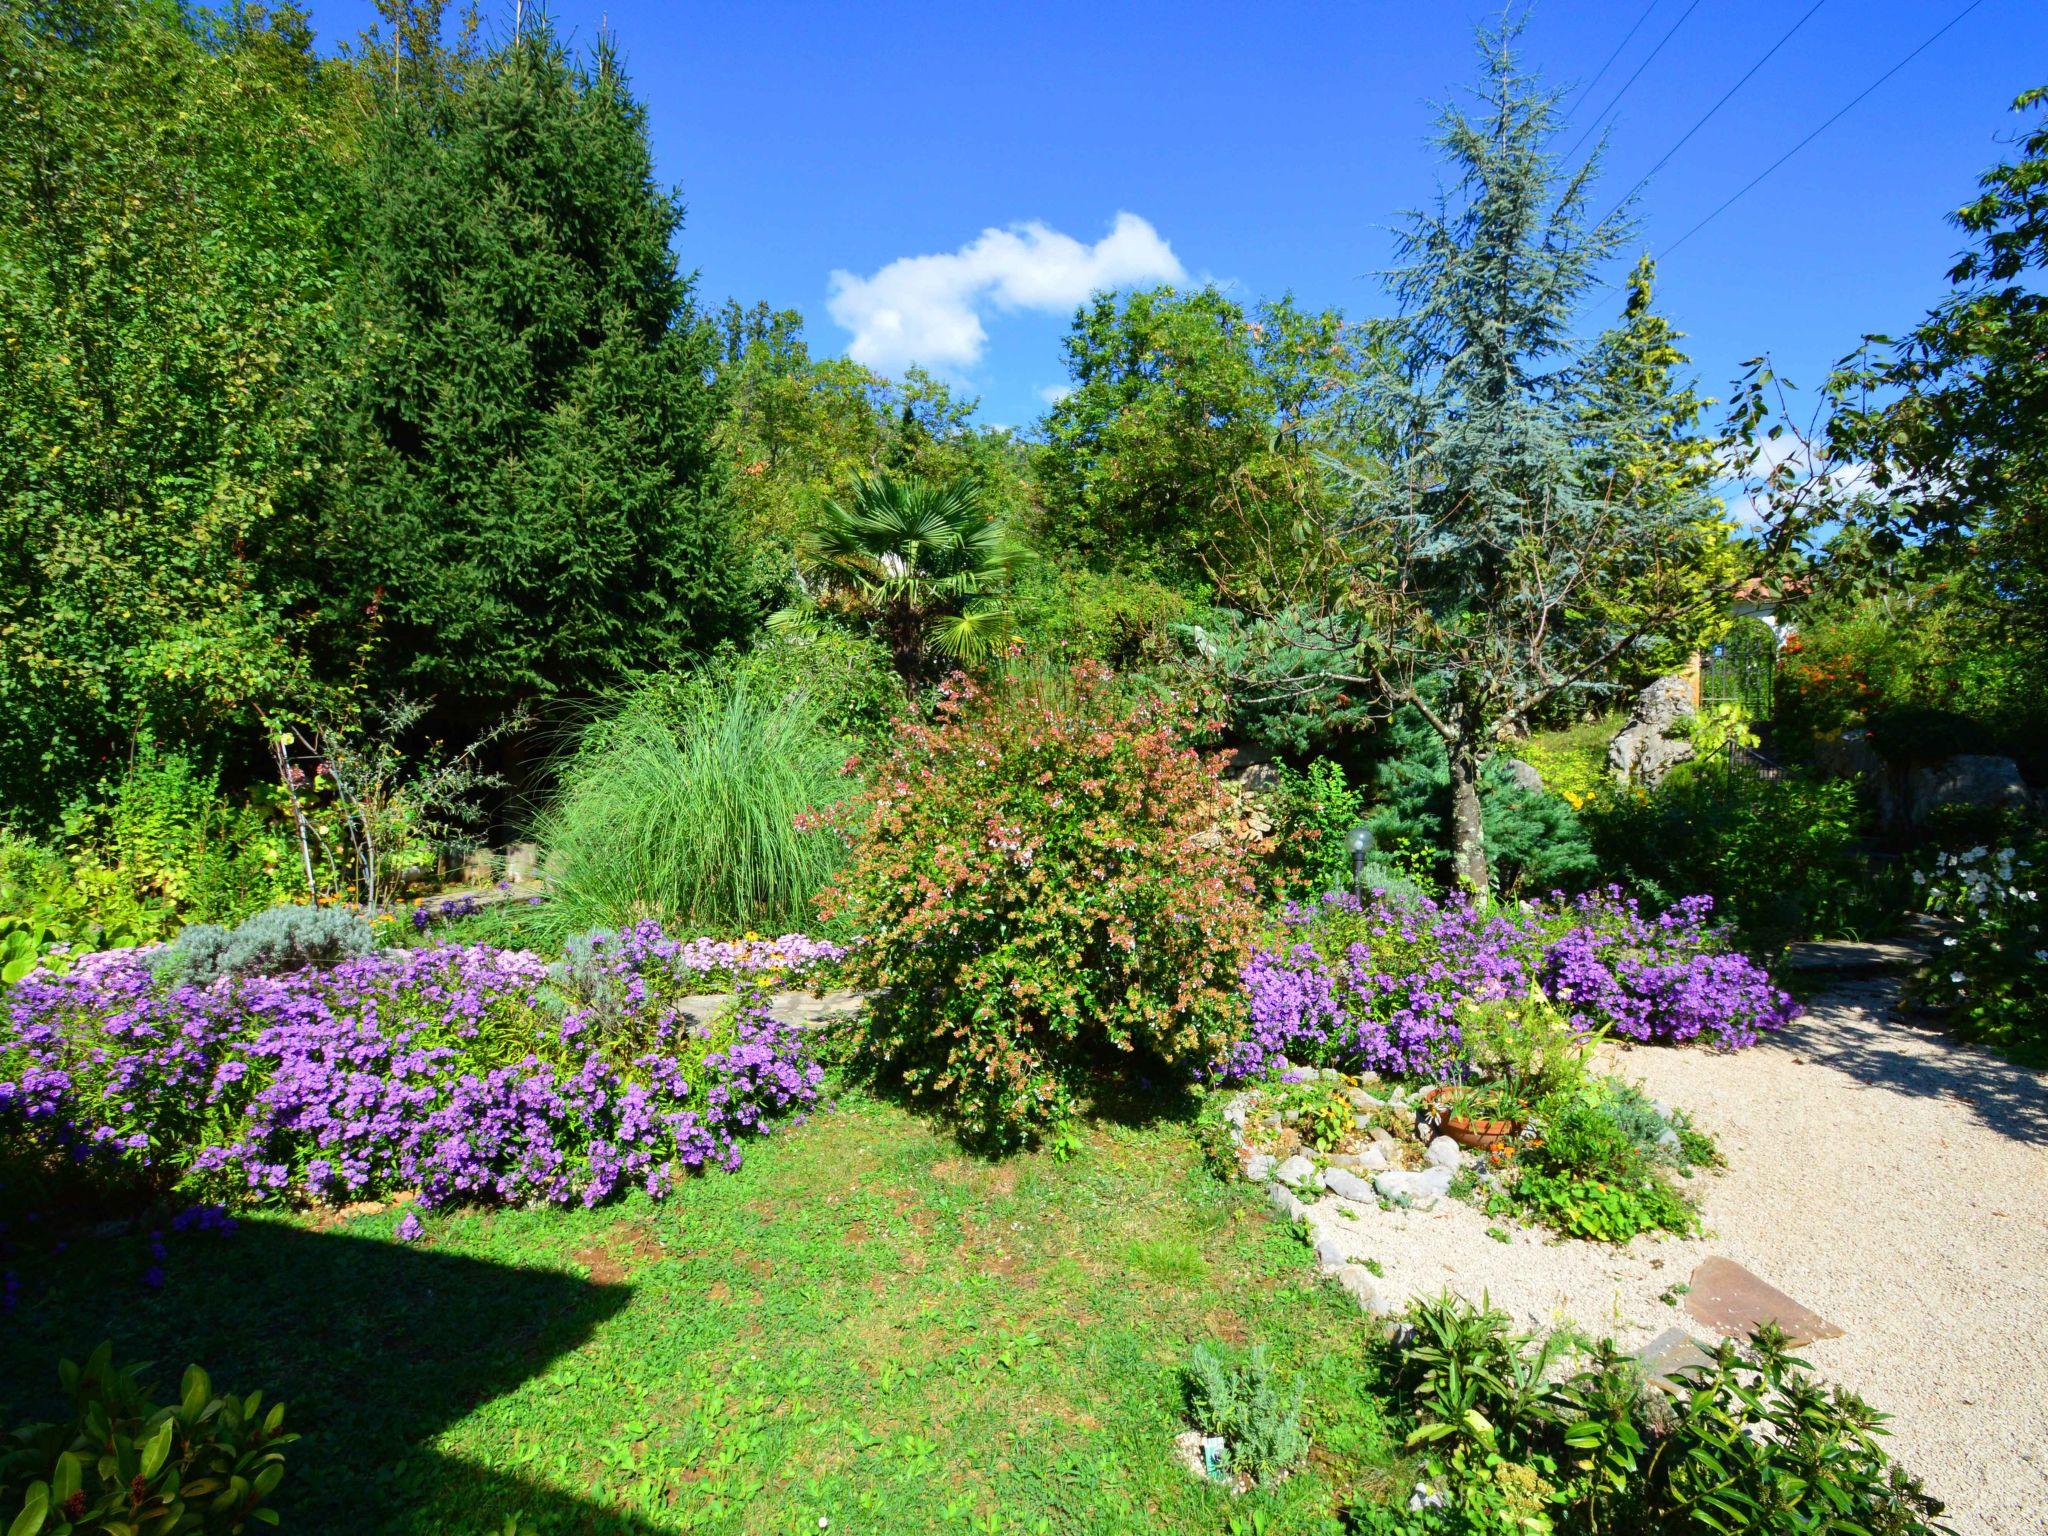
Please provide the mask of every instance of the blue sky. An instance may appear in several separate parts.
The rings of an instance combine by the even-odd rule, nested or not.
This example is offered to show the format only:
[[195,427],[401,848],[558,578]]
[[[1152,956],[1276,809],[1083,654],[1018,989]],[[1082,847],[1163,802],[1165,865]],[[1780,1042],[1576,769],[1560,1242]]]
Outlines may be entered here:
[[[913,353],[982,397],[985,420],[1028,426],[1063,379],[1058,340],[1085,286],[1176,272],[1221,283],[1246,301],[1283,292],[1362,316],[1386,309],[1377,280],[1397,213],[1429,197],[1437,166],[1427,140],[1438,103],[1475,77],[1472,29],[1498,6],[1423,0],[1275,3],[794,4],[663,4],[656,0],[557,0],[557,24],[585,42],[608,24],[649,113],[658,175],[680,188],[690,211],[679,249],[704,294],[802,309],[814,347],[890,365]],[[1718,397],[1743,360],[1766,350],[1793,379],[1811,383],[1864,332],[1901,330],[1940,295],[1958,234],[1944,223],[2020,122],[2007,109],[2020,90],[2048,82],[2048,7],[2037,0],[1984,0],[1846,117],[1661,263],[1660,305],[1686,333],[1704,388]],[[1810,9],[1801,0],[1537,0],[1523,38],[1528,59],[1558,84],[1593,83],[1571,99],[1572,135],[1611,109],[1607,188],[1618,198]],[[1657,254],[1969,4],[1967,0],[1827,0],[1643,190],[1641,246]],[[313,0],[314,25],[330,48],[372,18],[362,0]],[[509,26],[510,0],[486,20]],[[1635,27],[1604,77],[1592,78]]]

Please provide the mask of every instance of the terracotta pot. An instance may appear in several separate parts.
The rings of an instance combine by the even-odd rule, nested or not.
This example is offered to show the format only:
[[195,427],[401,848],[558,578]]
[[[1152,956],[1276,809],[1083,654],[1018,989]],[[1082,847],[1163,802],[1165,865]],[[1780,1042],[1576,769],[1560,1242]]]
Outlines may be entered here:
[[1513,1120],[1472,1117],[1447,1112],[1443,1107],[1451,1097],[1451,1090],[1440,1087],[1429,1091],[1425,1097],[1436,1110],[1436,1131],[1461,1146],[1472,1150],[1487,1151],[1512,1143],[1522,1129],[1522,1122]]

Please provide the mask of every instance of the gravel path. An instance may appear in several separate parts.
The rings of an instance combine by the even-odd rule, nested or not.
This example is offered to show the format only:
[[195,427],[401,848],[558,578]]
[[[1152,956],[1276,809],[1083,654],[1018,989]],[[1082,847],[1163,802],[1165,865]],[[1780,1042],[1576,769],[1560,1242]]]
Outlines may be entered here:
[[1709,1253],[1735,1259],[1845,1331],[1802,1352],[1824,1378],[1843,1383],[1892,1415],[1892,1449],[1949,1507],[1948,1519],[1966,1536],[2037,1536],[2048,1528],[2048,1079],[1890,1018],[1896,983],[1879,980],[1841,983],[1778,1039],[1735,1055],[1647,1047],[1611,1053],[1608,1067],[1694,1115],[1728,1154],[1729,1171],[1696,1182],[1708,1230],[1702,1240],[1640,1240],[1619,1251],[1518,1230],[1505,1245],[1482,1214],[1456,1201],[1425,1211],[1385,1211],[1325,1195],[1307,1213],[1327,1261],[1374,1262],[1382,1273],[1343,1272],[1386,1304],[1447,1287],[1475,1298],[1482,1292],[1529,1327],[1576,1323],[1636,1346],[1675,1324],[1705,1336],[1670,1294]]

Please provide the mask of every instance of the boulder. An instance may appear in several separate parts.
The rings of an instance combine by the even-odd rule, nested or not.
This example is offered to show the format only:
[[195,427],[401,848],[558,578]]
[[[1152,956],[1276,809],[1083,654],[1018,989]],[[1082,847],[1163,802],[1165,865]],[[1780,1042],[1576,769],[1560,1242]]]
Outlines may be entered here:
[[1347,1264],[1337,1270],[1337,1278],[1341,1286],[1354,1297],[1364,1312],[1375,1315],[1387,1315],[1402,1309],[1384,1283],[1376,1285],[1377,1278],[1365,1266]]
[[1622,782],[1654,786],[1677,764],[1694,758],[1692,743],[1675,734],[1680,722],[1696,713],[1690,680],[1677,676],[1658,679],[1643,689],[1633,701],[1627,722],[1608,745],[1608,769]]
[[1265,1183],[1273,1177],[1275,1166],[1275,1160],[1270,1154],[1256,1153],[1246,1159],[1244,1167],[1244,1176],[1252,1182]]
[[1960,754],[1928,766],[1916,767],[1909,773],[1907,791],[1909,820],[1916,826],[1924,825],[1934,811],[1947,805],[1992,809],[2025,809],[2032,798],[2015,761],[2008,757],[1979,754]]
[[1372,1185],[1379,1196],[1388,1201],[1421,1205],[1432,1203],[1448,1194],[1452,1178],[1452,1170],[1442,1167],[1434,1167],[1418,1172],[1386,1172],[1375,1175]]
[[1273,1176],[1279,1183],[1298,1190],[1313,1190],[1321,1187],[1322,1180],[1312,1160],[1304,1156],[1297,1154],[1286,1159],[1274,1169]]
[[1439,1135],[1430,1142],[1425,1153],[1425,1162],[1429,1167],[1446,1169],[1454,1173],[1463,1165],[1464,1155],[1459,1145],[1447,1135]]
[[1324,1174],[1324,1185],[1329,1192],[1341,1198],[1368,1205],[1378,1205],[1378,1196],[1373,1183],[1355,1173],[1342,1168],[1331,1168]]
[[1541,793],[1545,787],[1540,771],[1531,764],[1521,759],[1507,758],[1504,762],[1504,766],[1512,782],[1521,789],[1534,793]]
[[538,879],[540,852],[538,844],[529,840],[512,844],[506,853],[504,879],[516,884],[528,883]]
[[1268,1186],[1270,1201],[1290,1220],[1302,1220],[1307,1216],[1308,1208],[1292,1191],[1282,1184],[1275,1182]]

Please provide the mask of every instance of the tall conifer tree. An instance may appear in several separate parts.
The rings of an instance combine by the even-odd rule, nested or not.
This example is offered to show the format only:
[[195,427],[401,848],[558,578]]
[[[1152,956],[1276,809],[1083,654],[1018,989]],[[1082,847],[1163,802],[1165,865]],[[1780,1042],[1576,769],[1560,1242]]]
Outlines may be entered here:
[[584,692],[640,668],[670,666],[742,628],[750,615],[753,587],[710,445],[712,337],[690,314],[691,287],[670,248],[684,211],[653,179],[644,117],[607,42],[584,64],[571,58],[545,19],[528,18],[517,37],[482,57],[439,51],[437,6],[395,9],[389,56],[366,47],[360,66],[382,85],[385,108],[365,180],[363,247],[355,303],[366,348],[351,445],[350,518],[375,557],[364,574],[390,649],[412,681],[481,712],[517,695]]

